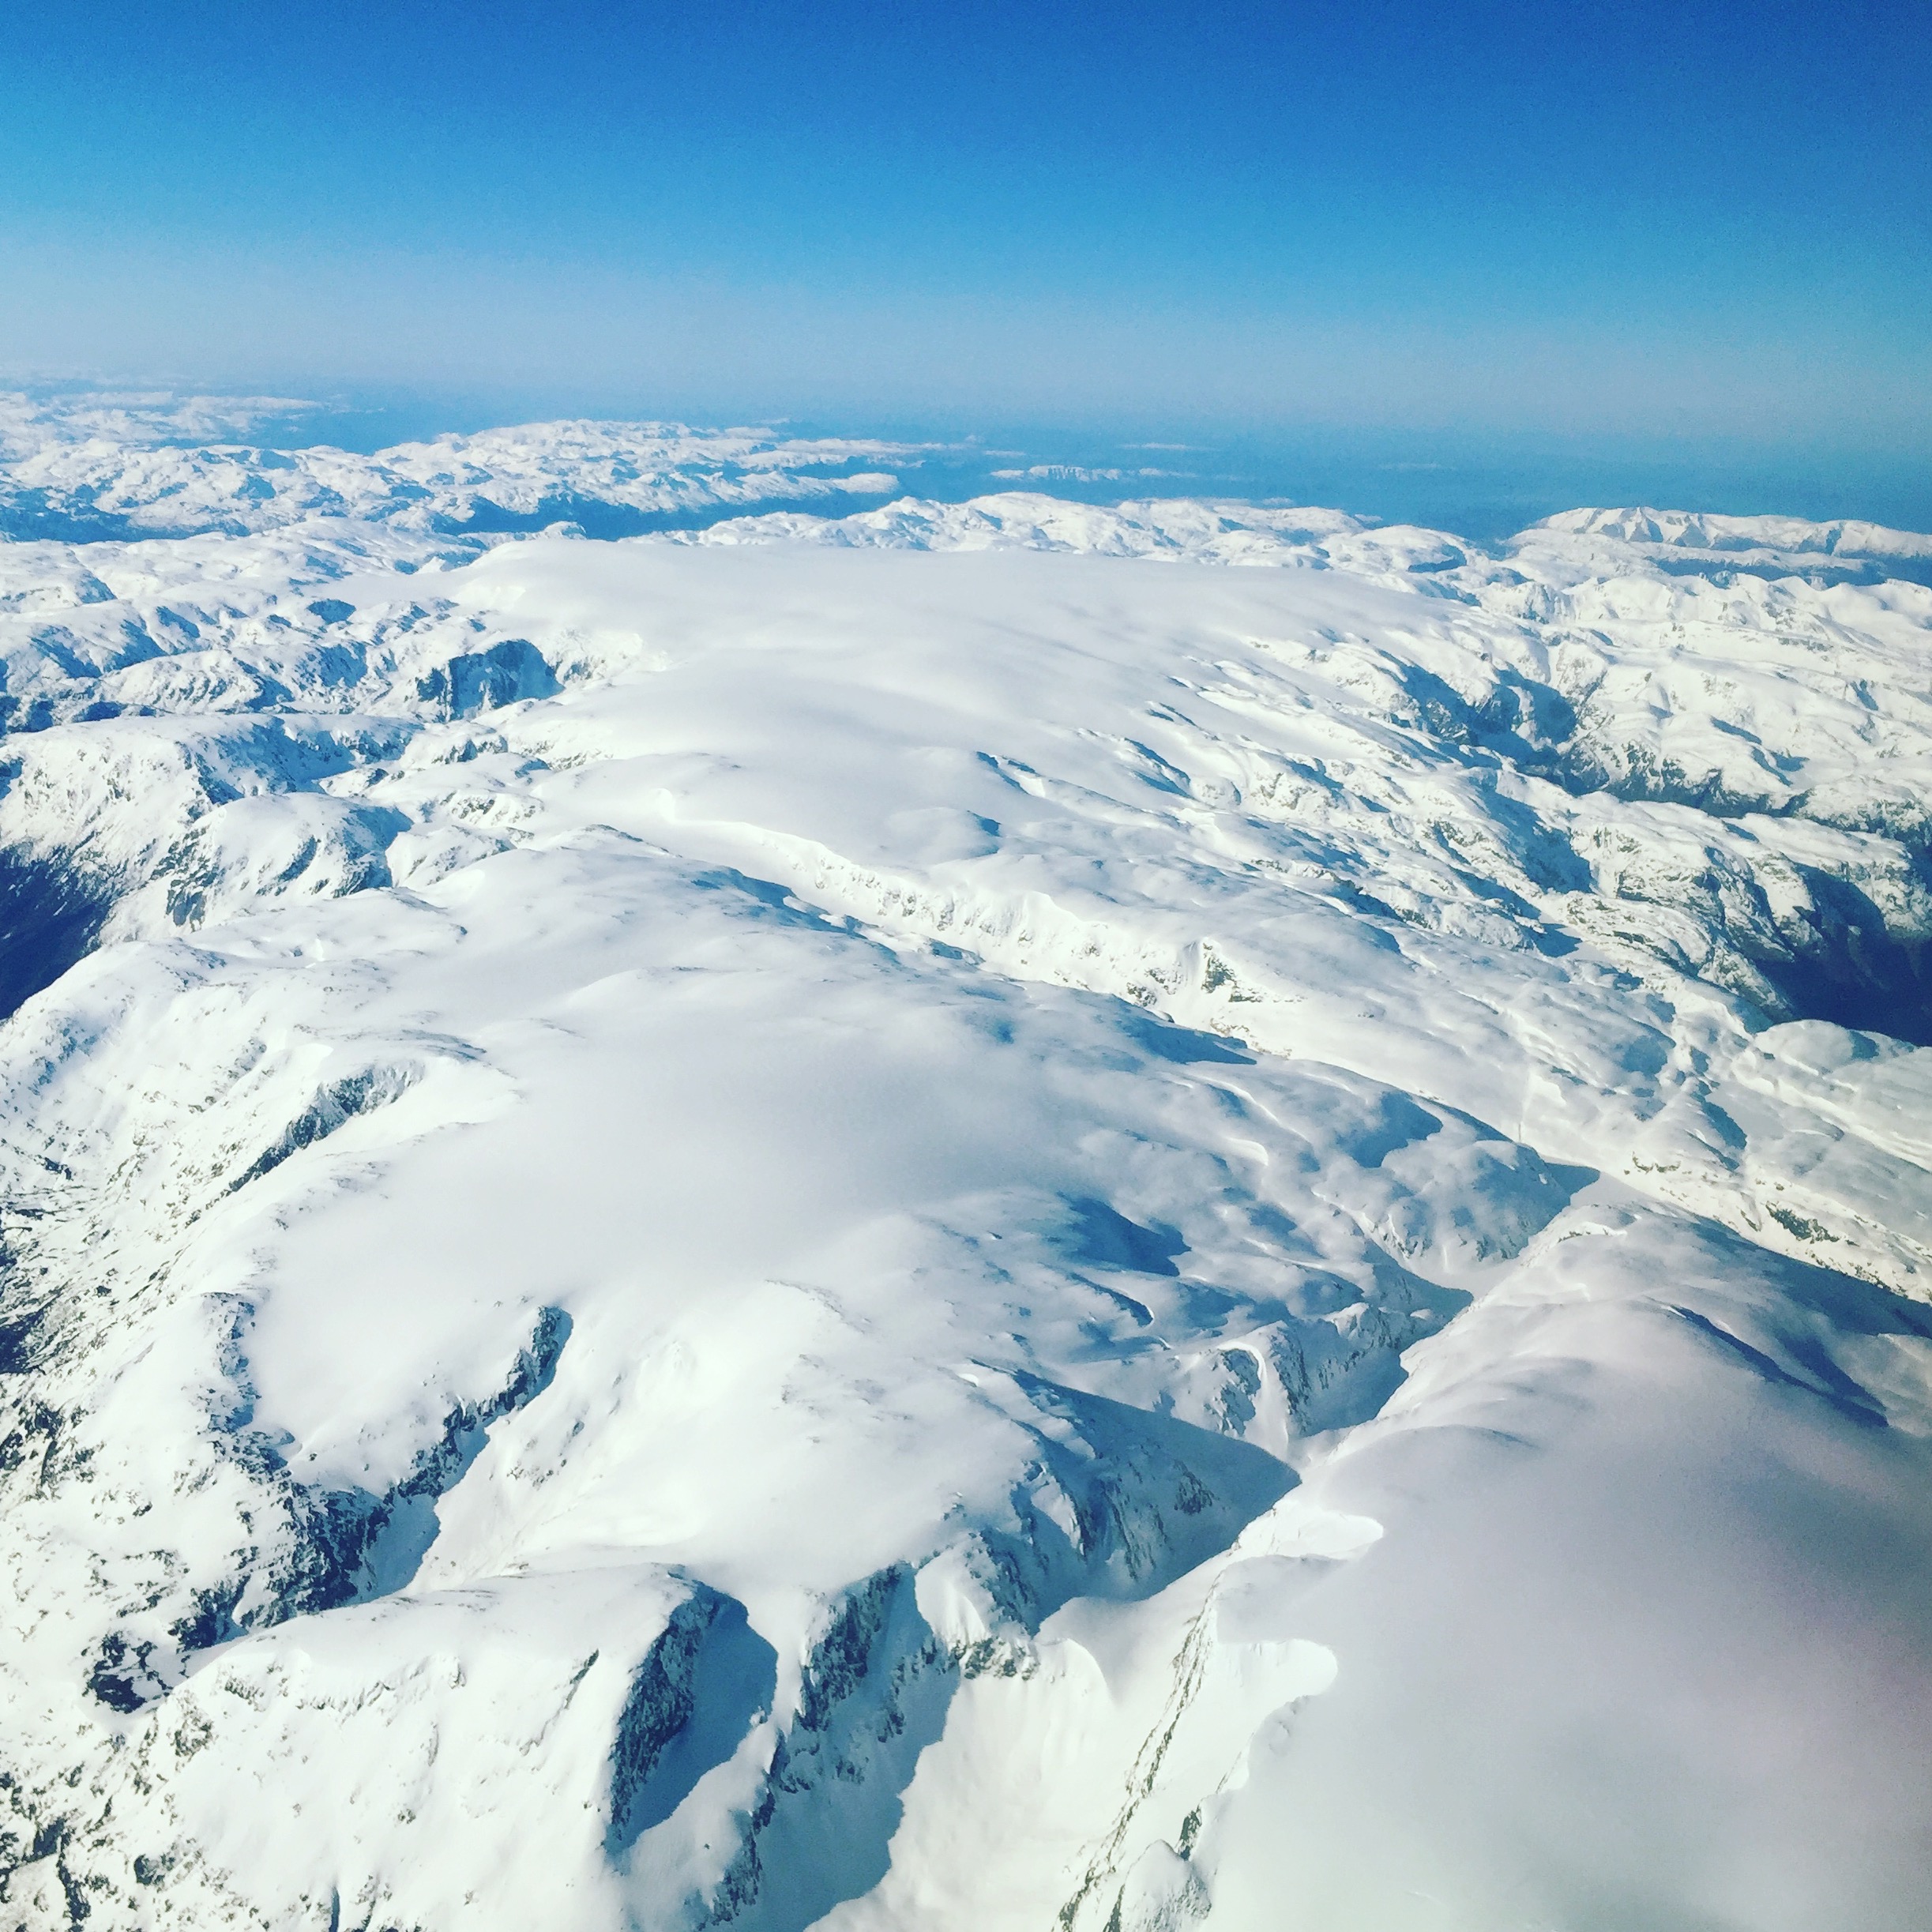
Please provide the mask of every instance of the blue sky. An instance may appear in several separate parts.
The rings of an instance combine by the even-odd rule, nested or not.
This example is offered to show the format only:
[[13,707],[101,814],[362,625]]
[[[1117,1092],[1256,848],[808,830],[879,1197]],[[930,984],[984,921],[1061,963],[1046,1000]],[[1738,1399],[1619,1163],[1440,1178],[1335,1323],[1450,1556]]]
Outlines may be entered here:
[[597,407],[736,415],[1059,416],[1700,437],[1914,451],[1932,437],[1932,11],[1919,4],[1246,5],[776,4],[569,6],[393,0],[385,5],[0,3],[0,363],[16,374],[146,376],[295,385],[438,384]]

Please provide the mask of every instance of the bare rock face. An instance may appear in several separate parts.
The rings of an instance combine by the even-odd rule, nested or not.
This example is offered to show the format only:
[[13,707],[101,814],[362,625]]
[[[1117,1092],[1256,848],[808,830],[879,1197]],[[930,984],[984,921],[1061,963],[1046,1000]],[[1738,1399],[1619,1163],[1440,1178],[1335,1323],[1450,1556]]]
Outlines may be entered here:
[[808,515],[893,487],[890,448],[616,424],[537,426],[361,457],[254,449],[247,404],[10,406],[0,432],[0,1926],[1043,1930],[1918,1927],[1932,1841],[1932,986],[1931,539],[1854,525],[1581,510],[1483,549],[1320,510],[1007,496]]

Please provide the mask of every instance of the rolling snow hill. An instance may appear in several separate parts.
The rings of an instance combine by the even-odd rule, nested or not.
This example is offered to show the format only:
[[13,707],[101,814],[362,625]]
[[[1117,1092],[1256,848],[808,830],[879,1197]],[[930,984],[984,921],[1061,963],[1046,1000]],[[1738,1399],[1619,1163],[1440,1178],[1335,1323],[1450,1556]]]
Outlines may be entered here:
[[1025,494],[812,515],[891,488],[889,447],[612,424],[543,425],[359,457],[250,446],[250,404],[110,399],[0,421],[0,1926],[1004,1932],[1918,1932],[1932,1851],[1932,539],[1866,526],[1608,509],[1555,517],[1495,550],[1318,509],[1156,500],[1100,509]]

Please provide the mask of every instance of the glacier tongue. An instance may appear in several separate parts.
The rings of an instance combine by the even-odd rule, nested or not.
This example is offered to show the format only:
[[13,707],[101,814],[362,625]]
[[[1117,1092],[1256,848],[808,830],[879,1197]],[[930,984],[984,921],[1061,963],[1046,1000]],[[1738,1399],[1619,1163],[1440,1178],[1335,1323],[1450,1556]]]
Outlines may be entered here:
[[1597,510],[1550,519],[1497,551],[1328,512],[1186,501],[1093,508],[1023,494],[815,517],[786,509],[626,542],[468,529],[450,506],[768,503],[889,450],[619,426],[545,425],[369,459],[249,449],[247,408],[106,404],[0,422],[17,542],[0,544],[0,1529],[2,1922],[36,1926],[982,1928],[1915,1928],[1932,1844],[1932,700],[1923,690],[1932,539],[1863,527]]

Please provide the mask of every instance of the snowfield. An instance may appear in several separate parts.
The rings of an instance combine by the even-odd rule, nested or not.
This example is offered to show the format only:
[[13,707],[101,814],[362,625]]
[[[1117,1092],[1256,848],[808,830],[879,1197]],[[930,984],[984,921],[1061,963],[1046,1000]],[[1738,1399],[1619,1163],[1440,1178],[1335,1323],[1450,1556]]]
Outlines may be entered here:
[[0,411],[0,1926],[805,1932],[1922,1932],[1932,1829],[1932,539],[1863,525],[1607,509],[1554,517],[1495,550],[1327,511],[1209,502],[889,501],[891,446],[603,423],[539,426],[360,456],[250,445],[261,405],[143,398]]

